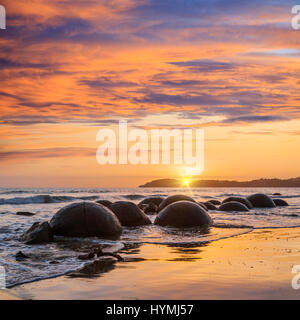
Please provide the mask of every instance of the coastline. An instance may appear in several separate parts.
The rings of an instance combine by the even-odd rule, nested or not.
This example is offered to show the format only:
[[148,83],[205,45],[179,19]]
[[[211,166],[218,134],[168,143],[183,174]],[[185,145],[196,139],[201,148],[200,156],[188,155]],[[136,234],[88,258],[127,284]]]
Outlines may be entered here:
[[[294,177],[296,178],[284,179],[280,179],[276,178],[270,179],[263,178],[252,180],[247,181],[225,180],[216,180],[200,179],[194,178],[190,180],[189,185],[190,188],[300,188],[300,177]],[[139,188],[151,188],[155,187],[162,188],[178,188],[183,187],[182,183],[182,179],[168,178],[170,179],[158,179],[147,182],[139,186]]]
[[92,278],[80,278],[65,276],[21,285],[6,291],[11,297],[17,296],[23,299],[113,299],[119,300],[128,299],[287,299],[300,299],[300,290],[294,290],[291,285],[292,280],[295,275],[292,271],[292,266],[300,264],[300,227],[293,228],[263,229],[256,229],[249,233],[212,242],[200,247],[186,247],[144,244],[135,248],[128,254],[123,254],[127,261],[117,263],[114,267]]

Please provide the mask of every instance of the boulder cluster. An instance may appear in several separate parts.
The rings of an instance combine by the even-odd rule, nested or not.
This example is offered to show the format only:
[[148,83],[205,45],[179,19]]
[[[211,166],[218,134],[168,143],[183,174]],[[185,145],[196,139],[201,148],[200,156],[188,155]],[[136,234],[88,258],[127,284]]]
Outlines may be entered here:
[[108,239],[116,239],[121,235],[123,227],[138,227],[153,224],[149,216],[155,215],[154,224],[162,226],[169,226],[179,228],[199,227],[202,228],[211,226],[212,222],[209,211],[245,212],[255,208],[274,208],[277,206],[288,206],[287,202],[282,199],[275,199],[265,194],[258,193],[245,197],[234,196],[226,198],[222,201],[215,199],[204,202],[198,202],[186,195],[173,195],[165,198],[161,197],[148,197],[137,204],[127,201],[123,201],[111,202],[107,200],[100,200],[96,202],[85,202],[73,203],[60,209],[52,218],[49,222],[37,222],[32,225],[29,230],[24,233],[21,240],[28,244],[33,244],[53,241],[53,236],[78,237],[98,237]]

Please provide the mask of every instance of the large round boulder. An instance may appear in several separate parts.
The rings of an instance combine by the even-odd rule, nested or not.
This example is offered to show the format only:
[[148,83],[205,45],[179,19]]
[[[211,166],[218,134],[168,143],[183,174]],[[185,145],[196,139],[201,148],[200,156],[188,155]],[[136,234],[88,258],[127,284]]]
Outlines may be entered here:
[[196,203],[189,201],[177,201],[172,203],[167,206],[162,210],[161,210],[156,218],[154,223],[161,226],[171,226],[180,228],[189,227],[202,227],[209,226],[212,222],[212,220],[208,214],[201,206]]
[[229,211],[229,212],[233,211],[237,211],[244,212],[249,211],[248,207],[245,205],[239,202],[233,201],[229,202],[227,202],[222,204],[219,208],[220,211]]
[[184,195],[173,195],[166,198],[160,203],[159,207],[159,211],[163,210],[166,206],[175,202],[182,201],[187,201],[194,202],[196,201],[192,198],[188,196]]
[[285,200],[281,199],[273,199],[273,203],[274,202],[276,206],[289,206],[289,205]]
[[229,197],[224,200],[223,200],[222,204],[229,202],[239,202],[245,205],[248,209],[252,209],[253,207],[253,206],[249,200],[245,198],[241,197],[238,197],[233,196]]
[[157,206],[161,205],[159,204],[165,199],[162,197],[149,197],[142,200],[142,201],[138,203],[138,207],[142,208],[141,207],[141,206],[150,204],[151,203],[155,204]]
[[93,202],[82,202],[80,203],[73,203],[59,210],[53,217],[50,222],[50,225],[55,235],[74,237],[89,237],[94,236],[106,238],[114,238],[119,236],[122,232],[122,228],[119,221],[113,212],[104,206]]
[[247,198],[255,208],[272,208],[277,207],[272,199],[272,198],[265,194],[259,193],[255,194],[254,194],[248,197]]
[[151,221],[147,215],[135,204],[131,202],[125,201],[118,201],[112,204],[108,207],[112,210],[119,220],[122,226],[138,226],[151,224]]

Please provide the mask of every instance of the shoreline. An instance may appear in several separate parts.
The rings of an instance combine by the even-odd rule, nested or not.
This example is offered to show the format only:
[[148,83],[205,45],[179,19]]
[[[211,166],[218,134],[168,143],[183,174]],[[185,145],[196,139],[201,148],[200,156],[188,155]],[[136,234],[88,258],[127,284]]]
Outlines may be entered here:
[[19,297],[19,296],[14,293],[13,292],[11,289],[0,289],[0,301],[5,300],[23,300],[23,299]]
[[114,299],[118,300],[127,299],[246,299],[300,299],[300,290],[294,290],[291,285],[294,275],[292,271],[292,266],[300,264],[300,226],[291,228],[277,228],[255,229],[247,233],[228,238],[210,242],[202,246],[171,246],[148,244],[143,244],[135,248],[130,252],[121,254],[126,257],[126,262],[120,262],[95,277],[74,278],[67,275],[20,285],[5,291],[9,294],[25,299]]

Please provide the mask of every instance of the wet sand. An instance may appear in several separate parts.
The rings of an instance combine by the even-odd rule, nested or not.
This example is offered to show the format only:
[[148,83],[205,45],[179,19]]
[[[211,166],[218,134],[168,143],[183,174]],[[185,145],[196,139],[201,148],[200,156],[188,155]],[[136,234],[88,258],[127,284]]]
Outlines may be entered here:
[[32,283],[19,286],[8,291],[24,299],[185,299],[300,299],[300,290],[294,290],[290,284],[295,274],[291,273],[293,265],[300,265],[300,228],[286,228],[284,229],[261,229],[239,236],[209,243],[201,247],[180,247],[146,244],[123,251],[121,255],[126,258],[126,262],[118,262],[115,266],[92,278],[74,278],[67,276]]
[[17,296],[10,290],[0,290],[0,301],[3,300],[21,300],[21,298]]

